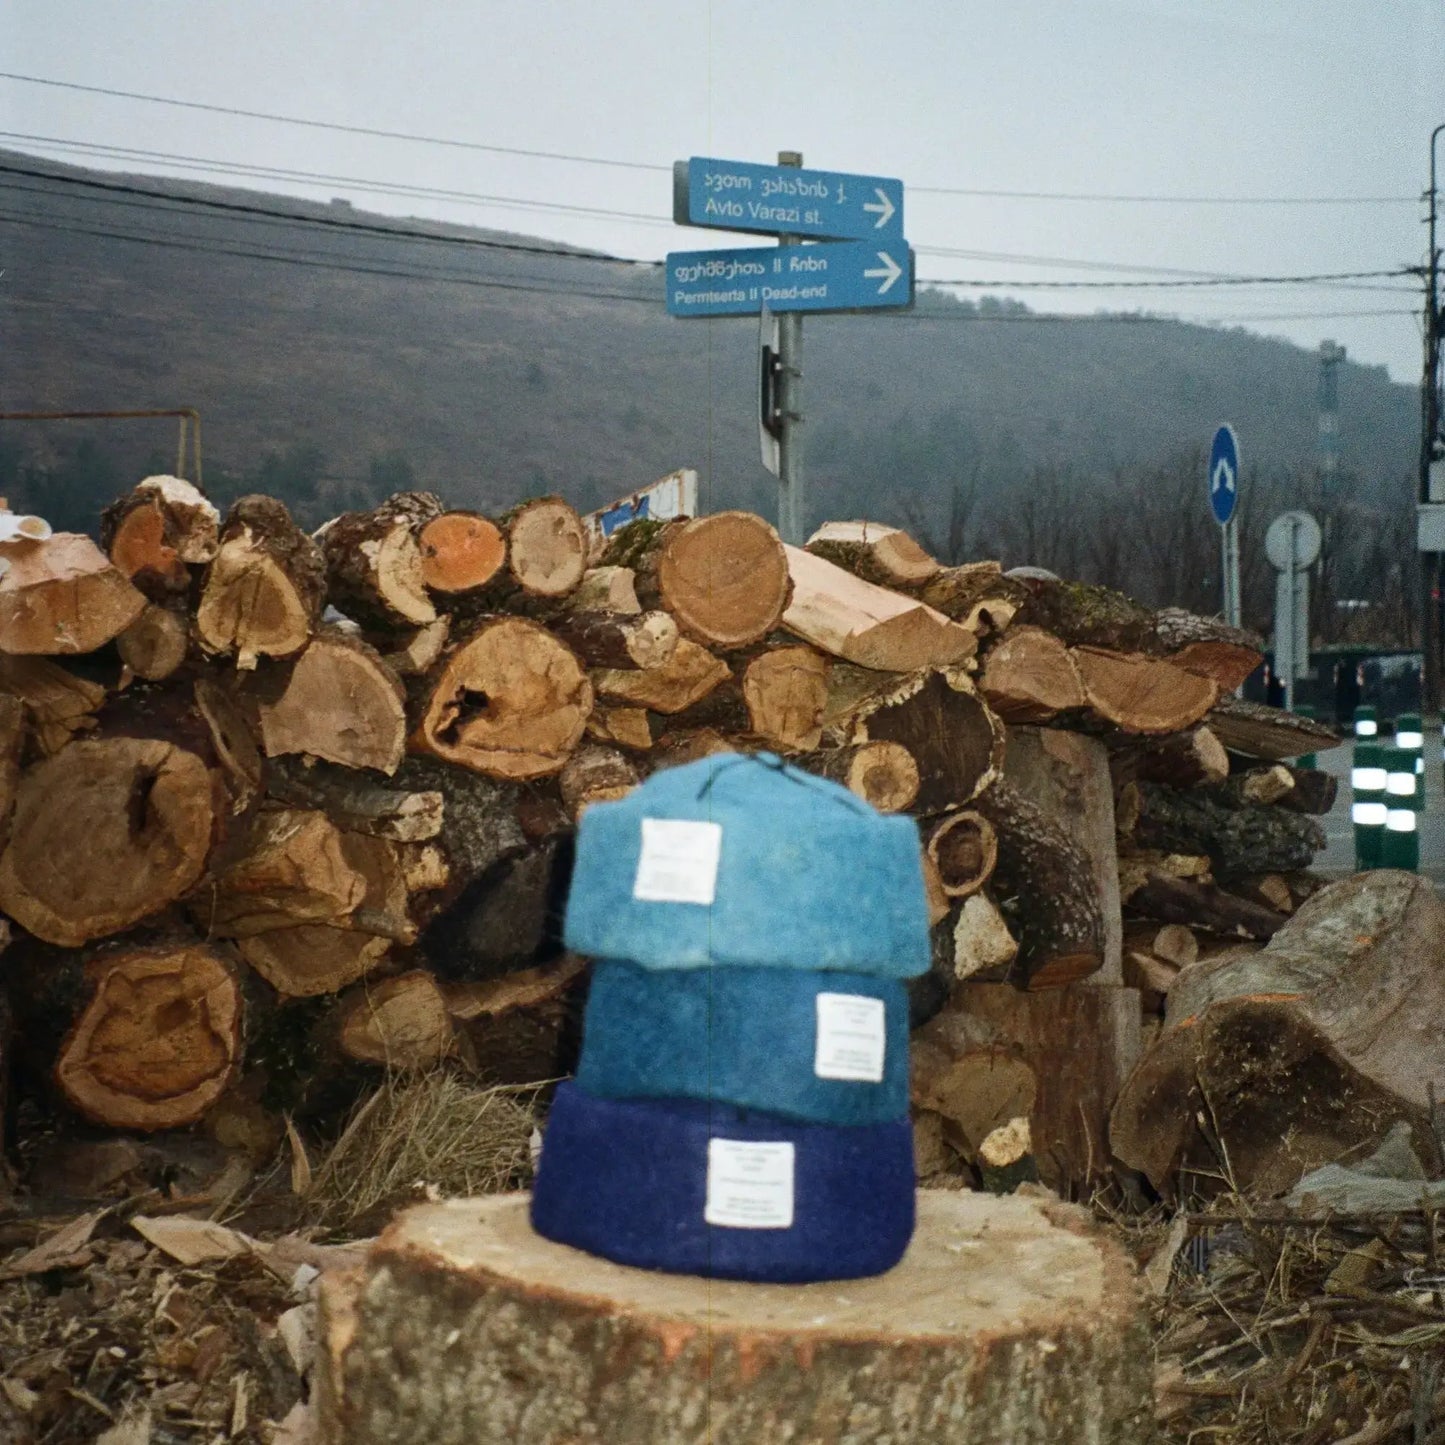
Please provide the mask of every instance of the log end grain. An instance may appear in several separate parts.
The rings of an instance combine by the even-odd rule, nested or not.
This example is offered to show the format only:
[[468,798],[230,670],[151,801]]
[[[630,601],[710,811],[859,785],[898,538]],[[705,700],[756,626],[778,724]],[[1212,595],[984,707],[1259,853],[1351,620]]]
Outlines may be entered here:
[[477,513],[453,511],[443,513],[423,526],[417,537],[422,579],[428,589],[446,594],[464,593],[486,585],[500,572],[506,561],[506,539],[495,523]]
[[675,616],[682,630],[705,644],[725,649],[742,647],[758,641],[777,626],[791,594],[788,560],[776,531],[765,520],[747,512],[729,511],[693,520],[667,533],[658,563],[657,580],[664,606]]
[[513,579],[528,595],[546,598],[565,597],[579,586],[586,571],[589,555],[589,541],[586,529],[574,508],[559,497],[547,497],[525,503],[509,515],[507,526],[508,565]]
[[87,535],[57,532],[42,540],[17,540],[0,545],[0,559],[10,565],[0,576],[0,652],[25,655],[63,655],[87,653],[107,643],[137,619],[147,600]]
[[521,1445],[616,1441],[639,1445],[747,1445],[785,1437],[798,1445],[914,1439],[945,1445],[1037,1445],[1067,1437],[1130,1445],[1152,1439],[1151,1358],[1133,1272],[1116,1246],[1091,1232],[1081,1211],[1028,1199],[924,1191],[914,1243],[896,1270],[846,1287],[742,1285],[626,1269],[543,1240],[529,1229],[525,1195],[459,1200],[408,1211],[391,1226],[355,1273],[327,1275],[322,1287],[317,1421],[327,1445],[390,1445],[400,1434],[439,1445],[505,1436]]

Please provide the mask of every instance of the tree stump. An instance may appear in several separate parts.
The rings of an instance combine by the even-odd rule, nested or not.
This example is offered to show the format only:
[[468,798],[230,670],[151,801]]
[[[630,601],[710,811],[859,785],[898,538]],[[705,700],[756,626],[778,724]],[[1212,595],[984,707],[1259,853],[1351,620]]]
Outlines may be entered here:
[[317,1424],[325,1445],[434,1445],[504,1439],[519,1445],[746,1445],[786,1440],[792,1445],[915,1441],[938,1445],[1030,1445],[1065,1440],[1142,1445],[1154,1439],[1151,1351],[1130,1268],[1119,1248],[1092,1233],[1081,1210],[1034,1199],[923,1191],[916,1237],[901,1265],[880,1277],[839,1285],[759,1286],[626,1269],[538,1238],[528,1225],[526,1195],[459,1200],[411,1209],[387,1230],[358,1270],[325,1276],[320,1301]]

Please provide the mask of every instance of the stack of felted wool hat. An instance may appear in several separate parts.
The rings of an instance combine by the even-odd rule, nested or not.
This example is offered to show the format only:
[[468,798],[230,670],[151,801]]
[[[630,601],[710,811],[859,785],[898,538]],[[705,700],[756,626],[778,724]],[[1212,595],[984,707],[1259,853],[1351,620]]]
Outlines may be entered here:
[[918,836],[911,818],[882,816],[844,788],[786,765],[775,757],[726,754],[660,773],[621,801],[591,805],[581,818],[565,931],[568,946],[595,959],[576,1080],[560,1085],[549,1120],[531,1210],[537,1232],[620,1263],[712,1277],[781,1282],[849,1278],[881,1272],[898,1262],[913,1232],[915,1179],[908,1108],[908,1011],[905,979],[928,970],[929,940]]

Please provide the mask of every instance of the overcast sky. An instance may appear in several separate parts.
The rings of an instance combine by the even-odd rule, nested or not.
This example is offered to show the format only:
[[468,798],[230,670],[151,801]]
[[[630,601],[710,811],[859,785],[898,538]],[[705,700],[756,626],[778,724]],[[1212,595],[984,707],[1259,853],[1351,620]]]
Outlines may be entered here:
[[[1445,6],[1434,0],[937,0],[888,4],[814,0],[509,0],[0,0],[0,68],[23,75],[293,117],[629,164],[615,166],[365,137],[0,79],[0,144],[104,167],[217,179],[310,197],[346,196],[372,210],[496,226],[655,260],[669,250],[747,244],[750,238],[671,225],[670,162],[693,154],[771,162],[780,148],[802,150],[807,166],[898,177],[905,183],[905,234],[917,250],[919,279],[1165,280],[1147,268],[1247,276],[1383,270],[1422,262],[1430,129],[1445,119]],[[1067,291],[1003,289],[1038,308],[1141,308],[1247,326],[1313,348],[1326,336],[1411,384],[1421,369],[1418,292],[1407,279],[1358,290],[1339,285]],[[397,195],[344,183],[217,176],[161,157],[311,172],[389,186],[463,191],[488,201]],[[946,189],[1154,197],[1373,198],[1368,204],[1196,204],[939,194]],[[61,149],[34,136],[149,153],[139,157]]]

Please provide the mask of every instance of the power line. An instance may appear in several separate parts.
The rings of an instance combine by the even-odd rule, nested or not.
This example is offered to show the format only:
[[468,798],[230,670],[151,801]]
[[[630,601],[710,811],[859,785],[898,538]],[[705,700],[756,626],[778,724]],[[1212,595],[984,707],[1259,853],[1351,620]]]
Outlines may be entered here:
[[[458,139],[347,124],[192,101],[1,71],[0,78],[22,83],[321,130],[513,156],[654,172],[670,172],[670,165],[494,145]],[[1117,204],[1263,206],[1328,206],[1416,204],[1417,196],[1228,196],[1066,192],[910,185],[910,193],[1000,199]]]
[[[260,250],[203,243],[193,239],[120,232],[44,220],[22,214],[0,211],[0,220],[66,234],[82,235],[202,254],[297,265],[309,268],[398,279],[438,282],[479,288],[657,306],[658,297],[603,290],[539,285],[469,276],[438,270],[411,270],[347,262],[306,254]],[[1156,324],[1169,323],[1200,325],[1213,320],[1319,320],[1355,316],[1414,315],[1403,309],[1395,311],[1301,312],[1192,320],[1171,315],[1140,313],[1063,313],[967,311],[953,312],[906,311],[893,313],[893,320],[970,324]]]
[[[308,216],[253,204],[182,195],[129,182],[107,182],[0,163],[0,172],[46,183],[80,187],[110,195],[139,197],[164,204],[157,209],[198,208],[244,217],[373,236],[638,266],[654,267],[661,263],[557,246],[542,246],[467,236],[446,235],[398,224],[380,224],[330,216]],[[1415,274],[1411,267],[1287,275],[1239,275],[1183,271],[1173,268],[986,252],[969,252],[952,248],[917,247],[919,253],[969,257],[1028,264],[1073,266],[1083,269],[1105,269],[1158,273],[1165,279],[1104,282],[970,278],[919,278],[929,285],[981,288],[1080,290],[1158,289],[1277,285],[1331,286],[1373,279],[1396,278]]]
[[335,132],[526,158],[578,163],[634,170],[671,172],[669,165],[495,145],[458,139],[317,120],[159,96],[0,71],[0,78],[34,85],[139,101],[179,108]]
[[0,131],[0,138],[21,142],[41,151],[58,151],[64,155],[77,155],[172,166],[179,169],[257,179],[289,181],[328,187],[339,186],[370,193],[489,206],[498,208],[569,214],[671,227],[671,218],[606,208],[584,206],[521,197],[493,195],[443,188],[380,182],[366,178],[211,159],[88,142],[78,142],[26,133]]

